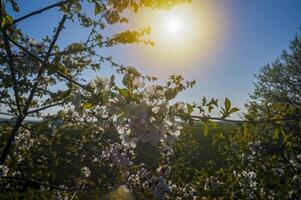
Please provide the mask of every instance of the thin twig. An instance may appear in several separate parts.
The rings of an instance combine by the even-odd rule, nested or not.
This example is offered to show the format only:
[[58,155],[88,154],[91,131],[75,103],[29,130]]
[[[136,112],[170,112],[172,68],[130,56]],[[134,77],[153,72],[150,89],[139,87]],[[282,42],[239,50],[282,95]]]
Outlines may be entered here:
[[[41,59],[38,57],[34,55],[30,52],[24,47],[15,41],[10,38],[9,39],[10,43],[11,42],[22,50],[26,53],[31,57],[35,59],[36,61],[40,62],[43,66],[48,67],[52,67],[54,66],[45,62]],[[61,77],[72,83],[73,83],[84,89],[88,91],[86,86],[74,80],[66,75],[62,73],[57,71],[58,72],[54,72],[57,74]]]
[[[294,121],[290,119],[283,119],[265,120],[241,120],[227,119],[219,117],[205,117],[194,115],[189,115],[189,117],[195,120],[206,121],[211,120],[227,122],[232,123],[241,124],[245,123],[250,124],[274,124],[285,121]],[[178,117],[183,117],[186,115],[182,114],[177,114]]]
[[65,101],[63,101],[53,104],[48,105],[34,110],[28,111],[27,114],[30,114],[42,111],[42,110],[46,110],[46,109],[60,105],[65,103]]
[[[37,81],[35,82],[27,100],[23,109],[23,115],[18,116],[18,117],[9,137],[5,146],[2,152],[0,160],[0,164],[6,163],[5,162],[8,154],[12,144],[18,131],[22,124],[26,116],[25,116],[30,106],[30,104],[33,98],[39,83],[39,78],[43,75],[44,69],[45,66],[42,65],[39,70],[37,77]],[[53,38],[51,42],[46,55],[44,59],[44,61],[46,64],[51,54],[51,52],[58,38],[58,37],[62,30],[64,26],[64,24],[67,18],[67,14],[64,14],[60,22]]]
[[14,116],[14,114],[10,113],[0,112],[1,115]]
[[15,70],[13,66],[13,59],[11,50],[10,45],[8,40],[8,36],[6,30],[7,29],[2,29],[2,33],[4,42],[4,44],[8,58],[8,63],[10,68],[11,76],[13,83],[13,87],[16,104],[17,105],[18,115],[23,115],[21,107],[19,93],[18,89],[18,85],[16,75]]
[[13,21],[12,25],[19,23],[19,22],[24,20],[35,15],[39,14],[52,8],[60,6],[70,1],[71,0],[68,0],[64,1],[58,2],[43,8],[32,12],[21,17],[14,20]]
[[2,179],[16,180],[17,181],[30,183],[33,185],[42,186],[49,189],[53,190],[68,191],[74,191],[79,190],[81,191],[86,190],[90,190],[103,187],[107,187],[106,186],[102,186],[98,185],[97,186],[91,185],[83,187],[82,186],[76,187],[64,187],[53,185],[47,183],[32,179],[24,178],[25,177],[9,176],[1,176],[1,180]]

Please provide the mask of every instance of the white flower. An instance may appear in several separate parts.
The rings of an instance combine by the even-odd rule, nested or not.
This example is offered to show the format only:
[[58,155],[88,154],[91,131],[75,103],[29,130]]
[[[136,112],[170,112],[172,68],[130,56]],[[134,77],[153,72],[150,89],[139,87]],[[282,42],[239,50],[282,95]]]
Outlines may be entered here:
[[9,168],[5,165],[0,165],[0,175],[3,176],[7,176],[8,172],[9,172]]
[[164,141],[168,144],[173,144],[175,141],[176,143],[176,141],[178,137],[174,135],[166,135],[164,139]]
[[178,137],[180,135],[181,131],[181,129],[182,127],[178,125],[175,124],[171,126],[170,129],[170,134]]
[[28,41],[31,46],[35,46],[40,45],[38,44],[40,43],[35,40],[31,38],[28,40]]
[[80,107],[80,103],[82,98],[82,93],[81,95],[80,91],[77,91],[74,96],[72,103],[73,104],[75,108],[74,107],[75,111],[78,111]]
[[133,148],[137,148],[136,147],[138,140],[136,137],[133,137],[127,134],[120,134],[120,139],[122,140],[122,144],[126,146],[129,146]]
[[160,96],[164,96],[164,94],[163,90],[158,88],[154,85],[150,86],[148,86],[146,90],[146,95],[147,93],[148,98],[152,99],[156,99],[162,97]]
[[95,78],[94,80],[90,81],[89,85],[94,89],[94,93],[96,94],[100,94],[100,93],[109,91],[109,82],[108,78],[104,77],[96,76],[96,80]]
[[185,107],[185,103],[183,102],[178,102],[174,105],[177,112],[184,112]]
[[133,86],[136,88],[143,88],[145,84],[143,81],[138,78],[135,78],[133,81]]
[[167,165],[162,165],[164,166],[159,166],[159,168],[157,168],[157,173],[160,175],[165,176],[169,176],[171,169],[171,167]]
[[28,41],[30,48],[29,46],[29,51],[33,54],[37,56],[38,56],[39,51],[41,51],[45,46],[41,43],[35,40],[30,38]]
[[91,172],[89,168],[85,166],[86,167],[82,167],[81,170],[82,175],[84,175],[84,177],[89,177],[91,174]]

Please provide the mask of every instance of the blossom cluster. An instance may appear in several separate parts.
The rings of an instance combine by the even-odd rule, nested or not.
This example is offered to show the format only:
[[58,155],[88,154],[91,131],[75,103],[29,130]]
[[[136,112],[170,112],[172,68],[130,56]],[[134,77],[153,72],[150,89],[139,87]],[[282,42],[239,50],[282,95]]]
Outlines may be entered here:
[[[135,147],[138,141],[149,142],[154,145],[161,143],[172,144],[179,135],[182,127],[176,119],[176,113],[184,111],[184,103],[179,102],[172,105],[170,102],[175,96],[180,89],[176,87],[161,86],[152,84],[146,87],[141,76],[137,75],[133,69],[129,68],[124,77],[126,87],[122,88],[115,85],[113,77],[109,80],[103,77],[97,77],[88,84],[88,87],[92,89],[93,94],[88,94],[92,98],[97,98],[99,102],[89,103],[85,103],[83,96],[84,91],[76,91],[72,102],[75,110],[82,116],[85,115],[89,115],[90,109],[94,111],[100,115],[100,118],[105,118],[112,121],[124,145]],[[85,105],[91,105],[87,110],[83,109]]]

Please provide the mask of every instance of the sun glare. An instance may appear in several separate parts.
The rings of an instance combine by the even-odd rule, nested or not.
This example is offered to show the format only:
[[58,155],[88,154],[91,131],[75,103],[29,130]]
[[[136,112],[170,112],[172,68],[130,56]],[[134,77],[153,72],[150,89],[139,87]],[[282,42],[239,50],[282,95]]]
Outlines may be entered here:
[[179,32],[181,27],[179,26],[181,26],[180,22],[178,18],[171,18],[166,20],[166,25],[168,32],[169,32],[173,34],[175,34]]
[[[195,63],[200,61],[209,60],[211,56],[222,40],[223,28],[225,25],[223,18],[219,17],[224,13],[220,12],[218,8],[213,1],[192,1],[195,3],[188,4],[184,4],[177,6],[169,10],[158,10],[154,11],[150,9],[145,9],[139,18],[139,23],[140,27],[145,27],[145,25],[149,25],[152,29],[150,37],[154,44],[154,46],[136,46],[141,57],[152,65],[155,66],[165,66],[167,72],[171,69],[168,67],[183,66],[191,66]],[[160,72],[165,69],[160,68]]]

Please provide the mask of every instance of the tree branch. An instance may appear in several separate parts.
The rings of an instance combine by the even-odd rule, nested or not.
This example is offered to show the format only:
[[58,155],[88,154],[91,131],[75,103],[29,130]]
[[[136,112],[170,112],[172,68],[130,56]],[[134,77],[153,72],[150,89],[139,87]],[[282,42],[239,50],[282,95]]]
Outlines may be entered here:
[[1,115],[13,116],[13,114],[11,113],[0,112]]
[[46,109],[60,105],[66,102],[64,101],[63,101],[53,104],[48,105],[34,110],[28,111],[27,114],[31,114],[34,113],[39,112]]
[[39,14],[52,8],[60,6],[70,1],[71,0],[68,0],[64,1],[58,2],[43,8],[32,12],[21,17],[14,20],[13,21],[12,25],[19,23],[19,22],[24,20],[35,15]]
[[13,59],[11,50],[10,45],[8,40],[8,36],[6,32],[6,29],[2,29],[2,33],[4,42],[4,44],[8,59],[8,63],[10,68],[11,76],[13,83],[13,87],[15,99],[17,107],[18,112],[19,114],[17,115],[21,115],[23,114],[21,110],[20,99],[18,89],[18,85],[15,70],[13,66]]
[[[15,41],[10,38],[9,39],[10,43],[11,42],[22,50],[26,53],[31,57],[33,58],[42,64],[43,66],[48,67],[52,67],[52,65],[45,62],[41,59],[34,55],[30,52],[24,47]],[[57,74],[61,77],[72,83],[73,83],[86,90],[87,91],[92,92],[88,90],[86,86],[76,81],[60,72],[54,72]]]
[[55,96],[57,94],[55,93],[45,89],[41,88],[38,87],[37,90],[40,91],[45,92],[43,93],[47,94],[51,96]]
[[30,187],[32,187],[35,185],[39,187],[43,186],[44,187],[53,190],[68,191],[72,191],[81,190],[81,191],[85,190],[89,190],[103,187],[102,188],[106,187],[107,186],[94,185],[90,185],[83,187],[84,186],[74,187],[64,187],[53,185],[43,182],[37,180],[20,177],[14,176],[2,176],[1,179],[15,180],[16,181],[29,183],[33,186]]
[[[30,106],[30,104],[33,98],[39,83],[39,78],[43,75],[44,71],[44,65],[42,65],[39,70],[37,77],[37,81],[35,82],[27,100],[23,109],[23,114],[18,117],[9,137],[7,142],[2,152],[2,154],[0,160],[0,164],[4,163],[6,159],[12,144],[19,129],[22,124],[22,123],[26,116],[25,116]],[[47,62],[50,56],[52,50],[57,40],[59,35],[63,28],[65,22],[67,18],[67,17],[66,13],[62,18],[59,24],[53,39],[51,42],[46,55],[44,59],[44,63],[48,63]]]
[[5,102],[3,103],[6,103],[11,110],[11,111],[15,113],[16,116],[18,116],[18,112],[13,108],[13,103],[14,103],[11,99],[7,97],[3,97],[3,99]]
[[[265,120],[236,120],[228,119],[217,117],[205,117],[194,115],[190,115],[189,117],[195,120],[204,121],[212,120],[219,121],[227,122],[232,123],[241,124],[245,123],[250,124],[274,124],[285,121],[292,121],[294,120],[287,119],[283,119]],[[182,114],[177,114],[178,117],[183,117],[186,115]]]

